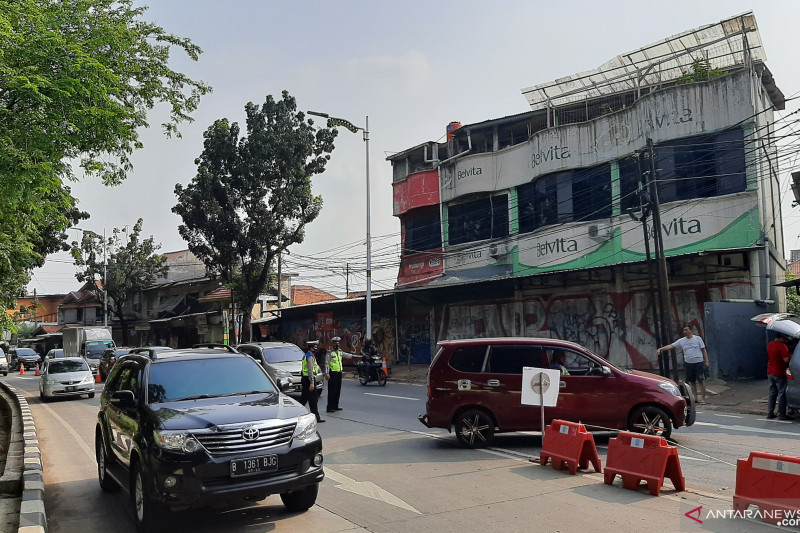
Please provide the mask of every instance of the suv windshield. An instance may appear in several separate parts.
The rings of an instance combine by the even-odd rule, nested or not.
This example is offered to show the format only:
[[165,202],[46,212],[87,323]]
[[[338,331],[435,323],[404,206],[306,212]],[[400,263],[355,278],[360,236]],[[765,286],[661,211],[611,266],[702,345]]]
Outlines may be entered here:
[[302,361],[304,354],[301,349],[288,347],[276,347],[274,348],[264,348],[262,351],[264,359],[267,363],[274,363],[287,362]]
[[69,361],[54,361],[49,363],[47,372],[50,374],[65,373],[83,371],[90,371],[85,361],[75,361],[71,360]]
[[18,356],[32,356],[37,355],[37,353],[34,349],[30,348],[18,348],[17,347],[16,352]]
[[94,341],[86,343],[86,357],[92,359],[100,359],[105,351],[105,350],[114,346],[113,341]]
[[150,366],[148,393],[148,403],[156,403],[242,394],[254,392],[276,392],[274,385],[264,372],[253,367],[258,364],[249,358],[195,359],[183,360],[176,359],[166,360]]

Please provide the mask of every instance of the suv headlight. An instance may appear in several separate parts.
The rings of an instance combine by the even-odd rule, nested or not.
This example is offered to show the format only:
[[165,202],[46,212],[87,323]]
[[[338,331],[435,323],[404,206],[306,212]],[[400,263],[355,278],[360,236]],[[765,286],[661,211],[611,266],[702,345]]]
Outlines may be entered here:
[[202,448],[201,444],[190,434],[184,432],[168,431],[162,431],[154,430],[153,434],[156,444],[160,447],[167,450],[188,453],[193,453]]
[[312,436],[316,433],[317,428],[316,415],[309,413],[300,416],[298,419],[294,434],[294,437],[300,439],[306,439]]
[[665,382],[661,382],[660,381],[659,386],[660,387],[666,391],[676,396],[681,396],[681,394],[679,390],[676,386],[671,383]]

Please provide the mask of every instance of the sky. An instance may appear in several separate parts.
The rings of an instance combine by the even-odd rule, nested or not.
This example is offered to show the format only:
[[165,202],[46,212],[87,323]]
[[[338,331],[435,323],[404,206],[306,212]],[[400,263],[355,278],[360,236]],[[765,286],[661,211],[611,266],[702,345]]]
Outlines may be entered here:
[[[723,2],[683,1],[649,4],[577,1],[547,2],[505,0],[445,2],[318,1],[228,0],[150,0],[145,18],[182,37],[188,37],[204,51],[196,63],[175,49],[171,59],[172,68],[211,85],[214,91],[203,98],[191,124],[181,126],[182,139],[166,139],[159,128],[166,110],[159,106],[149,116],[151,127],[140,132],[144,147],[133,155],[134,170],[124,184],[111,189],[92,179],[69,184],[81,207],[92,216],[79,226],[100,234],[143,220],[143,236],[153,236],[163,252],[188,249],[177,229],[182,220],[170,210],[176,204],[175,183],[188,184],[196,172],[195,159],[202,152],[203,132],[219,117],[243,123],[246,102],[263,103],[267,94],[279,98],[284,89],[297,99],[298,109],[324,112],[364,127],[369,119],[369,164],[373,291],[393,288],[400,260],[400,223],[392,214],[392,169],[385,157],[428,141],[441,141],[451,120],[467,124],[530,111],[521,89],[597,67],[618,55],[682,32],[752,10],[755,14],[770,69],[778,86],[788,98],[800,91],[797,35],[800,1],[749,2],[730,0]],[[290,248],[282,270],[297,274],[292,283],[315,286],[338,296],[366,289],[366,151],[362,136],[341,128],[326,172],[312,178],[313,191],[325,201],[321,215],[306,227],[306,241]],[[44,267],[35,270],[27,290],[41,294],[59,294],[80,288],[68,253],[49,256]],[[800,170],[800,164],[781,168],[785,253],[800,248],[800,208],[794,207],[788,185],[791,170]],[[794,100],[776,118],[799,109]],[[69,229],[71,240],[79,240],[80,232]]]

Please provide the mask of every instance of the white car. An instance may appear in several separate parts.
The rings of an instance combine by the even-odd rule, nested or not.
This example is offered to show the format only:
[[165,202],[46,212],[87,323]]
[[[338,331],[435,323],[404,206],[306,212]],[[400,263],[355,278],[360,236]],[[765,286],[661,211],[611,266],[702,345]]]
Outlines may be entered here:
[[87,363],[83,358],[73,357],[69,358],[60,358],[47,360],[41,375],[39,388],[40,392],[40,397],[44,402],[56,397],[79,396],[85,394],[90,398],[95,397],[95,379]]
[[0,372],[3,376],[7,376],[9,371],[9,365],[5,354],[1,348],[0,350]]

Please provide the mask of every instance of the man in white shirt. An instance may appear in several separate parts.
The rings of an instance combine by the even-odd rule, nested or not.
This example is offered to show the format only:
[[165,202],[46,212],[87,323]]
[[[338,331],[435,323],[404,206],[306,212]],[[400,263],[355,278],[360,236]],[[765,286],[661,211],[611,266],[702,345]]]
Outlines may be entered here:
[[[693,335],[690,325],[684,325],[683,330],[684,336],[671,344],[657,349],[657,353],[676,348],[682,348],[685,365],[686,381],[691,384],[692,391],[697,404],[706,404],[706,390],[704,382],[705,376],[705,371],[709,366],[709,362],[706,347],[701,337]],[[698,397],[697,392],[697,384],[699,381],[702,397]]]

